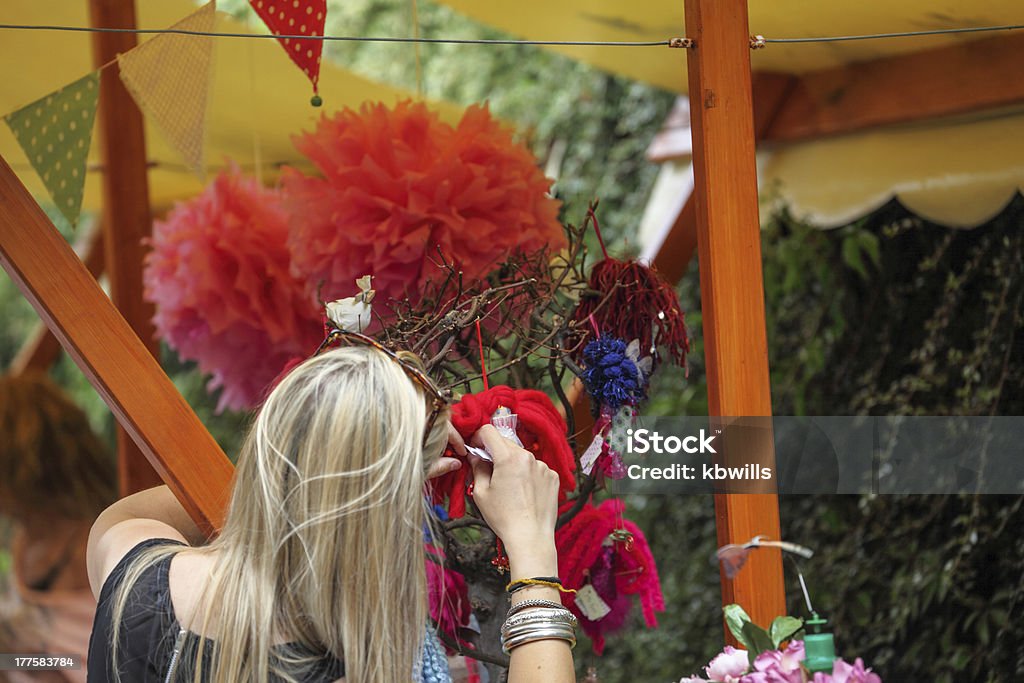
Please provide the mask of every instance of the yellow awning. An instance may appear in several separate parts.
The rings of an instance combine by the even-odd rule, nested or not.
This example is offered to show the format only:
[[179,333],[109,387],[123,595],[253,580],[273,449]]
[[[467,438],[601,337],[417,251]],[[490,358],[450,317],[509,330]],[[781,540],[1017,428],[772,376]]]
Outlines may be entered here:
[[982,224],[1001,212],[1017,191],[1024,193],[1024,113],[1002,113],[962,120],[923,123],[789,145],[762,153],[760,167],[762,194],[770,197],[777,190],[796,214],[824,227],[844,225],[882,206],[895,196],[904,206],[923,218],[954,227],[972,227]]
[[[844,224],[873,210],[895,197],[916,214],[940,223],[956,226],[976,226],[998,213],[1017,191],[1024,191],[1024,113],[1000,111],[953,120],[932,120],[785,145],[773,145],[760,152],[761,194],[783,198],[799,214],[824,227]],[[749,32],[769,38],[796,38],[873,34],[955,28],[1024,24],[1024,3],[1019,0],[897,0],[890,2],[864,2],[860,0],[749,0]],[[521,38],[548,40],[649,41],[686,36],[683,0],[653,0],[630,4],[615,0],[521,0],[512,6],[475,0],[440,0],[447,5],[479,21]],[[797,44],[772,44],[751,53],[753,70],[799,74],[992,37],[992,32],[857,41]],[[549,48],[613,73],[681,93],[686,91],[685,51],[661,47],[559,47]],[[647,233],[659,236],[672,225],[680,200],[674,193],[689,192],[693,182],[683,163],[664,169],[644,222]]]
[[[250,171],[262,170],[268,181],[276,174],[276,164],[302,159],[291,145],[291,136],[312,126],[321,113],[329,113],[344,106],[357,106],[365,100],[393,101],[413,96],[405,91],[371,81],[326,62],[322,65],[320,88],[325,107],[317,109],[310,106],[311,86],[305,76],[295,67],[275,40],[216,38],[210,108],[208,119],[207,165],[214,170],[230,159]],[[0,74],[4,74],[0,92],[0,115],[6,114],[88,73],[93,67],[89,33],[4,30],[0,34]],[[151,204],[159,209],[201,190],[201,183],[184,166],[176,152],[164,142],[159,131],[148,122],[146,131],[148,156],[152,165],[149,175]],[[86,0],[4,0],[0,5],[0,23],[89,26]],[[197,5],[189,0],[150,0],[137,3],[139,27],[166,28],[196,10]],[[48,195],[7,127],[0,123],[0,152],[35,196],[44,201]],[[89,165],[94,168],[87,176],[84,210],[97,210],[101,201],[99,161],[94,143]],[[246,26],[222,14],[217,19],[218,32],[247,32]],[[456,119],[460,110],[453,105],[438,105],[446,119]],[[117,77],[116,66],[108,68],[103,77]]]
[[[1019,0],[898,0],[887,2],[856,0],[749,0],[749,32],[771,38],[812,37],[897,32],[1024,23],[1024,3]],[[486,2],[479,0],[438,0],[473,19],[505,31],[517,37],[541,40],[650,41],[686,36],[683,0],[651,0],[628,4],[619,0],[518,0],[514,3]],[[838,65],[906,53],[979,38],[978,34],[966,34],[818,44],[773,44],[752,54],[754,70],[800,73]],[[554,47],[550,49],[614,73],[676,92],[686,92],[685,50],[662,47]]]

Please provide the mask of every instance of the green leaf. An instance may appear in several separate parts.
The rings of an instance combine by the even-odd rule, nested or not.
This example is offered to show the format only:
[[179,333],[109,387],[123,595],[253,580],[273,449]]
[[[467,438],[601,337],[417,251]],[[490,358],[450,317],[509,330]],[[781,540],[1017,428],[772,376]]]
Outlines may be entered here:
[[864,279],[868,280],[868,273],[863,261],[861,254],[861,247],[855,235],[847,235],[843,240],[841,245],[842,257],[845,264],[854,270]]
[[726,624],[732,634],[747,650],[751,650],[752,646],[748,642],[744,633],[744,625],[752,622],[749,616],[740,605],[734,603],[726,606],[723,609]]
[[872,262],[876,267],[880,265],[881,260],[880,253],[880,243],[878,237],[874,233],[867,231],[862,231],[859,236],[862,251],[867,254]]
[[772,643],[773,649],[779,648],[780,644],[785,641],[791,639],[793,635],[803,628],[803,619],[787,616],[779,616],[774,619],[770,626],[769,631],[770,639]]
[[751,645],[747,648],[749,660],[752,666],[757,656],[763,652],[774,649],[772,640],[767,631],[752,622],[746,622],[743,626],[742,631],[745,637],[745,641]]

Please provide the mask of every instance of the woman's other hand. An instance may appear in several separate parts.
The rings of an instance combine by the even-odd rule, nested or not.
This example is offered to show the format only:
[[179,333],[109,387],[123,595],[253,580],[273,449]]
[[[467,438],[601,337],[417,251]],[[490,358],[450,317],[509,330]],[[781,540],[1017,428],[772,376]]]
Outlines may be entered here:
[[[435,478],[454,471],[460,469],[462,465],[461,461],[455,458],[441,456],[438,461],[433,464],[428,472],[427,477],[429,479]],[[448,426],[449,445],[456,454],[465,457],[467,454],[464,439],[450,422]]]

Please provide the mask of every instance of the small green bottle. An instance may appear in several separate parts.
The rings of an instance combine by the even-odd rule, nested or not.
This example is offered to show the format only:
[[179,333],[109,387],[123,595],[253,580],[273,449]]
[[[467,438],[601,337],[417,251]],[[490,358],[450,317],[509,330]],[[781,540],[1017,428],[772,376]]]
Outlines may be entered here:
[[810,672],[831,672],[833,668],[833,663],[836,658],[833,634],[823,631],[823,627],[828,621],[820,617],[816,612],[812,612],[812,618],[804,622],[809,631],[804,637],[805,653],[805,665]]

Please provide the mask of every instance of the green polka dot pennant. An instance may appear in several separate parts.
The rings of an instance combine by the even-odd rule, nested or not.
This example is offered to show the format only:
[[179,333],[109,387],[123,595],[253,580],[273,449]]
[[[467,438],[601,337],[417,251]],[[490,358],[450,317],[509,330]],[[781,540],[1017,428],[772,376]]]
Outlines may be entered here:
[[100,72],[96,71],[4,117],[6,122],[59,209],[73,226],[77,223],[82,203],[87,160],[97,106]]

